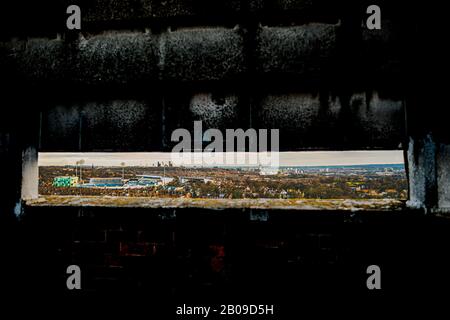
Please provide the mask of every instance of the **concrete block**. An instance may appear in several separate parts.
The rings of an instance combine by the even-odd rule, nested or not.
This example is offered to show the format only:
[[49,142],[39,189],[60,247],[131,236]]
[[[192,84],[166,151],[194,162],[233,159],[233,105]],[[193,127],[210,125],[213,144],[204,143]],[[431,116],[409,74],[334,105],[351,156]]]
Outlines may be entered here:
[[62,105],[56,105],[42,112],[40,144],[40,151],[81,151],[82,147],[81,140],[81,133],[82,119],[81,114],[82,110],[79,106],[73,105],[66,106]]
[[145,83],[158,78],[158,42],[156,37],[141,33],[111,33],[109,34],[104,34],[80,41],[75,57],[75,61],[72,64],[74,81],[84,84],[100,84],[104,85],[113,84],[122,84]]
[[[409,178],[409,198],[407,204],[409,207],[416,208],[433,208],[436,204],[437,196],[436,191],[437,187],[436,168],[436,145],[431,135],[429,135],[424,138],[416,138],[410,137],[407,154]],[[445,177],[445,172],[441,172],[441,178]]]
[[292,27],[264,27],[259,30],[256,40],[256,68],[258,73],[267,75],[290,76],[300,76],[305,78],[316,77],[326,72],[336,52],[336,48],[337,38],[336,34],[337,26],[326,24],[314,24]]
[[158,43],[156,38],[143,33],[112,33],[102,34],[73,43],[69,43],[56,39],[31,39],[24,43],[19,43],[15,46],[14,51],[17,58],[17,63],[20,67],[19,72],[23,78],[32,83],[48,85],[55,84],[68,86],[72,84],[93,85],[120,85],[146,82],[158,78],[158,57],[157,53]]
[[[328,144],[326,139],[320,139],[324,134],[320,134],[323,129],[319,121],[326,122],[329,130],[328,132],[337,131],[337,118],[340,108],[339,101],[331,99],[326,110],[322,107],[319,95],[315,95],[307,93],[279,93],[277,94],[268,94],[260,100],[256,116],[257,127],[265,129],[280,129],[280,149],[293,151],[302,148],[315,147]],[[328,145],[332,145],[332,141],[335,136],[330,135],[331,141]]]
[[369,98],[364,93],[355,93],[348,99],[333,96],[328,94],[316,95],[308,93],[280,93],[276,94],[268,94],[261,98],[256,115],[257,124],[258,128],[280,129],[280,148],[286,151],[291,150],[315,148],[326,148],[330,149],[341,148],[347,149],[356,148],[376,148],[399,149],[404,135],[403,106],[402,102],[398,101],[380,98],[376,93]]
[[153,151],[158,148],[161,139],[160,130],[160,106],[157,99],[153,102],[138,100],[120,100],[80,103],[69,105],[56,105],[43,113],[41,144],[41,151]]
[[165,98],[166,116],[165,132],[164,137],[165,144],[169,150],[176,144],[170,141],[172,132],[176,129],[180,128],[184,128],[190,131],[193,137],[194,125],[194,121],[202,121],[202,128],[203,132],[209,129],[220,129],[224,135],[226,128],[248,128],[248,123],[245,122],[245,117],[242,116],[243,111],[243,107],[240,103],[239,96],[234,93],[214,92],[206,92],[178,91],[178,95],[169,95]]
[[206,28],[202,29],[188,29],[171,32],[162,35],[162,44],[161,61],[163,69],[163,78],[168,80],[187,81],[228,80],[238,77],[245,70],[244,63],[243,42],[243,38],[237,31],[224,28]]
[[51,84],[66,82],[66,77],[70,76],[70,57],[76,49],[65,44],[60,40],[56,39],[40,38],[32,38],[25,42],[17,42],[12,51],[18,66],[18,72],[20,76],[25,82],[34,83],[44,83]]
[[401,144],[405,137],[405,112],[402,100],[382,97],[376,91],[369,95],[361,93],[353,95],[350,100],[350,111],[355,120],[352,127],[354,134],[355,141],[362,145],[366,142],[368,147],[371,145],[390,148],[400,148]]

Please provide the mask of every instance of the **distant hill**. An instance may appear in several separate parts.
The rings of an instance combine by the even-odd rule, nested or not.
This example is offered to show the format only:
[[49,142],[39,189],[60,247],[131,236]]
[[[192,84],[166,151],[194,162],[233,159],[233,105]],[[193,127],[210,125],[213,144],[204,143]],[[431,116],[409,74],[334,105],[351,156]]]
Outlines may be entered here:
[[358,168],[371,170],[378,169],[391,168],[399,170],[404,170],[404,164],[367,164],[363,165],[347,165],[325,166],[280,166],[280,168],[286,168],[307,169],[327,169],[325,168],[334,169],[347,169]]

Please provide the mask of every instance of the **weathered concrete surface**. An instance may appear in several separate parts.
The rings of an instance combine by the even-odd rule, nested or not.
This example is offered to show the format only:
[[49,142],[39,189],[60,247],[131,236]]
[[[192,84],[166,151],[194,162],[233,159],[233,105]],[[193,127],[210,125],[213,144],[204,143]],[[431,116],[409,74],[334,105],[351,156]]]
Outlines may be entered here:
[[424,138],[410,137],[407,155],[409,174],[409,189],[410,195],[406,205],[411,208],[425,208],[426,212],[449,215],[450,211],[450,145],[439,142],[436,142],[435,138],[431,134]]
[[21,200],[29,200],[38,198],[39,171],[38,166],[38,153],[36,147],[29,147],[23,151],[22,162],[22,167]]
[[158,79],[158,40],[156,37],[141,33],[114,33],[104,34],[81,40],[78,47],[78,51],[72,64],[74,76],[74,81],[87,85],[92,84],[100,84],[104,85],[113,84],[126,84],[147,83],[152,80]]
[[381,148],[394,149],[400,148],[405,135],[403,120],[404,110],[402,101],[380,98],[376,92],[372,94],[364,93],[355,93],[348,99],[327,94],[322,95],[306,93],[268,94],[261,99],[256,116],[258,127],[280,129],[280,147],[284,150],[291,150],[307,148],[364,148],[368,146]]
[[162,35],[161,51],[161,63],[163,70],[163,78],[168,80],[191,81],[198,80],[202,81],[211,80],[226,80],[233,79],[245,70],[244,62],[243,39],[241,35],[235,30],[223,28],[204,28],[200,29],[188,29],[171,32],[166,33]]
[[256,40],[256,68],[258,73],[272,75],[300,75],[304,77],[316,77],[325,72],[332,59],[336,53],[337,37],[336,33],[337,25],[311,23],[306,25],[293,27],[264,27],[259,30]]
[[405,57],[409,56],[410,52],[405,49],[406,45],[406,39],[405,32],[398,24],[394,24],[389,20],[382,20],[381,25],[381,30],[369,30],[366,28],[362,28],[362,43],[361,54],[362,62],[361,67],[366,75],[369,75],[367,82],[377,83],[388,88],[395,88],[400,95],[406,80],[405,78],[406,74]]
[[266,0],[250,0],[250,9],[257,12],[263,10],[278,10],[282,11],[295,10],[303,10],[312,7],[314,2],[319,2],[312,0],[274,0],[270,1]]
[[327,0],[219,0],[212,1],[206,0],[168,0],[164,1],[158,0],[49,0],[44,3],[39,3],[29,0],[24,0],[16,3],[6,3],[2,9],[0,16],[0,22],[6,27],[4,32],[12,34],[17,33],[31,34],[30,32],[39,34],[65,31],[66,7],[73,4],[80,6],[82,13],[82,29],[87,30],[97,29],[109,25],[141,26],[155,21],[191,19],[198,21],[206,20],[212,23],[225,21],[227,19],[236,19],[249,13],[260,15],[289,12],[296,15],[302,14],[306,15],[318,10],[330,12],[333,7],[333,1]]
[[219,128],[225,125],[235,122],[238,117],[239,112],[238,108],[239,99],[237,95],[215,95],[211,93],[199,93],[194,95],[193,95],[189,105],[189,109],[192,115],[193,120],[196,121],[200,120],[206,128]]
[[405,136],[404,117],[404,107],[402,101],[379,97],[379,93],[375,92],[369,96],[366,94],[356,94],[352,96],[350,103],[350,112],[355,115],[356,124],[354,123],[356,131],[355,133],[361,141],[375,141],[381,144],[390,144],[394,146],[398,143],[397,148],[402,143]]
[[[42,121],[41,151],[115,151],[153,151],[159,147],[161,138],[159,125],[160,117],[159,103],[155,107],[150,100],[113,100],[111,101],[85,102],[68,105],[58,105],[43,112]],[[154,102],[159,102],[157,97]]]
[[436,176],[436,146],[431,135],[430,135],[423,139],[418,139],[410,138],[407,153],[408,168],[409,188],[409,199],[407,203],[408,206],[414,208],[432,208],[436,206],[437,195],[436,192],[437,183]]
[[238,31],[224,28],[208,28],[210,29],[183,30],[165,33],[160,36],[136,32],[104,33],[92,36],[86,36],[75,42],[66,42],[60,39],[36,38],[25,41],[20,41],[12,44],[12,48],[4,48],[5,54],[11,56],[19,67],[19,73],[22,78],[30,83],[42,85],[65,85],[80,84],[84,86],[97,85],[130,85],[137,84],[142,85],[161,78],[170,80],[183,81],[226,80],[235,78],[245,70],[243,52],[243,40]]
[[25,35],[32,35],[43,36],[66,31],[67,7],[73,4],[80,6],[82,14],[82,30],[86,31],[102,29],[106,27],[142,27],[146,25],[155,23],[155,21],[195,19],[198,21],[205,20],[212,22],[223,21],[227,18],[233,18],[240,13],[242,5],[240,0],[219,0],[215,1],[201,0],[74,0],[48,0],[44,2],[38,2],[31,0],[24,0],[20,1],[9,1],[4,4],[0,13],[0,32],[10,36]]
[[336,22],[343,16],[342,12],[346,10],[342,8],[348,4],[336,1],[328,0],[248,0],[248,8],[249,12],[260,19],[264,22],[277,24],[291,22],[295,22],[299,21],[303,22],[308,21],[331,21]]
[[82,197],[76,196],[43,196],[38,199],[30,200],[25,203],[29,206],[56,206],[95,207],[125,207],[148,208],[186,208],[221,209],[268,209],[275,210],[279,209],[284,210],[324,210],[365,211],[402,210],[405,202],[391,199],[367,200],[345,200],[333,199],[329,200],[307,199],[203,199],[170,198],[128,197],[106,197],[86,196]]
[[148,18],[152,16],[152,1],[144,0],[123,0],[119,1],[115,0],[78,0],[72,1],[64,0],[68,3],[79,5],[84,15],[83,17],[83,21],[88,23],[101,22],[114,22],[121,21],[138,20]]
[[[172,89],[176,94],[166,96],[164,100],[164,142],[165,150],[170,151],[177,142],[171,142],[171,135],[173,131],[179,128],[183,128],[189,130],[193,138],[194,131],[194,121],[202,121],[202,128],[203,132],[209,129],[220,129],[224,135],[227,128],[248,128],[248,123],[243,115],[247,111],[247,106],[241,104],[239,95],[234,92],[225,92],[218,90],[199,92],[195,90],[184,90],[180,88],[174,87]],[[210,143],[204,142],[205,146]]]
[[26,42],[18,42],[11,52],[17,58],[17,63],[20,67],[19,72],[24,79],[34,84],[45,85],[65,85],[69,87],[73,84],[94,85],[117,85],[142,83],[158,78],[158,38],[143,33],[106,33],[87,38],[83,38],[76,42],[67,42],[57,39],[31,39]]
[[[42,120],[40,143],[42,151],[91,151],[95,150],[154,151],[164,149],[172,130],[181,127],[191,129],[194,120],[202,120],[205,128],[281,128],[282,150],[325,148],[332,149],[377,148],[397,149],[404,140],[403,99],[403,84],[397,76],[402,73],[408,38],[403,36],[412,28],[402,22],[409,19],[401,2],[380,1],[383,6],[382,31],[366,30],[362,24],[369,1],[348,2],[325,0],[174,0],[74,1],[82,7],[83,27],[82,32],[66,33],[65,26],[67,0],[53,0],[44,4],[28,1],[5,5],[0,21],[14,32],[2,34],[0,48],[1,80],[14,79],[31,98],[22,106],[41,110]],[[415,144],[411,166],[413,203],[426,206],[447,203],[445,157],[437,152],[437,161],[427,156],[428,152]],[[436,183],[433,188],[433,177],[427,177],[436,163]],[[417,116],[419,121],[410,127],[422,127],[421,117]],[[392,97],[378,87],[387,88]],[[25,37],[10,38],[17,34]],[[9,108],[4,112],[14,114]],[[411,110],[410,117],[418,110]]]
[[446,144],[439,144],[437,152],[437,177],[438,199],[438,207],[447,211],[450,212],[450,145]]
[[172,32],[169,26],[162,26],[162,32],[140,27],[110,31],[80,32],[78,41],[71,37],[53,38],[45,37],[16,41],[7,41],[1,44],[0,54],[16,65],[23,80],[50,86],[56,84],[68,87],[75,83],[85,86],[101,85],[132,86],[136,84],[144,86],[150,81],[163,80],[183,82],[198,81],[242,81],[250,70],[257,81],[278,82],[293,85],[293,80],[301,80],[306,84],[320,84],[338,88],[346,82],[363,90],[369,88],[386,87],[401,96],[402,81],[398,81],[402,72],[404,56],[401,33],[387,21],[385,30],[369,32],[362,29],[350,37],[341,23],[310,23],[292,26],[287,25],[275,27],[259,26],[253,31],[244,23],[234,28],[207,26],[191,27],[187,26],[175,27]]
[[[115,21],[124,21],[154,18],[166,18],[195,16],[199,18],[209,15],[220,16],[235,14],[241,9],[241,0],[221,0],[212,2],[204,0],[169,0],[165,1],[155,0],[130,0],[122,1],[90,0],[88,1],[78,1],[81,7],[85,8],[87,14],[86,19],[88,22]],[[77,1],[70,1],[76,4]]]
[[27,41],[22,41],[15,43],[11,54],[16,58],[19,76],[23,78],[25,82],[36,83],[46,83],[52,85],[59,83],[70,76],[70,56],[73,52],[72,48],[64,44],[61,40],[44,38],[34,38]]

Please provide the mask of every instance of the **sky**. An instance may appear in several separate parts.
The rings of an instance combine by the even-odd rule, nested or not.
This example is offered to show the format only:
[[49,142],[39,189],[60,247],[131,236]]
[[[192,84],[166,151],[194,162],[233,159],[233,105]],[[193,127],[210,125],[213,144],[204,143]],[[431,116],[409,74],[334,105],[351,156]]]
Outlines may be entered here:
[[[297,152],[279,152],[279,166],[323,166],[346,165],[388,164],[404,164],[403,151],[399,150],[393,151],[319,151]],[[82,159],[85,161],[84,165],[88,166],[92,165],[99,166],[121,166],[122,161],[127,166],[152,166],[159,162],[167,163],[172,160],[175,165],[180,164],[171,157],[171,153],[156,153],[39,153],[39,166],[54,166],[75,165],[76,162]],[[223,163],[216,163],[214,165],[223,165]]]

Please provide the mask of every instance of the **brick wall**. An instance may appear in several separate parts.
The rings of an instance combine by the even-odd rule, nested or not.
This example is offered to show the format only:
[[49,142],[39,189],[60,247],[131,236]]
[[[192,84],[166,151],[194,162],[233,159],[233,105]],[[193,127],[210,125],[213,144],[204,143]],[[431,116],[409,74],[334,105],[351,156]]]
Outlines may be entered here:
[[[383,296],[391,298],[399,294],[420,295],[427,291],[445,287],[449,280],[445,270],[449,265],[444,253],[449,239],[447,218],[425,217],[418,212],[398,213],[368,213],[292,211],[231,210],[215,211],[204,209],[161,209],[157,210],[116,208],[49,208],[35,207],[29,209],[22,222],[26,234],[20,256],[21,266],[28,266],[38,259],[42,264],[34,266],[43,276],[34,280],[33,287],[38,289],[46,286],[57,292],[66,293],[69,297],[78,294],[65,291],[65,268],[71,264],[81,265],[83,273],[83,292],[92,297],[106,295],[125,297],[139,292],[146,296],[172,301],[195,298],[199,301],[209,300],[224,301],[254,298],[273,300],[277,302],[293,297],[330,295],[338,299],[340,295],[373,297],[366,287],[366,267],[377,263],[383,270]],[[267,218],[261,220],[254,217],[262,214]]]

